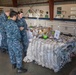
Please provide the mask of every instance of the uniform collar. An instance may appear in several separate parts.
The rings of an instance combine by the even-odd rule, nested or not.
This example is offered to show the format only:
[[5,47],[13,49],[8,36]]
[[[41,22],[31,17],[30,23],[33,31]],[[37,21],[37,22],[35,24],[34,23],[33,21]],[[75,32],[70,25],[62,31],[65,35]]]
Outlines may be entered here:
[[4,12],[3,15],[6,20],[8,19],[8,18]]

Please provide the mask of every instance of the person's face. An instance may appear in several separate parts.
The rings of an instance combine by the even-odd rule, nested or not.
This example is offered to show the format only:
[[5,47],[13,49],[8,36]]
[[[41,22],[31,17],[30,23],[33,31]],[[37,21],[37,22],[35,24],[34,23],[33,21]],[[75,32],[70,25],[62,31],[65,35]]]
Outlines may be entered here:
[[23,16],[23,13],[21,13],[17,16],[20,18],[24,17]]
[[6,16],[9,16],[10,12],[9,10],[7,13],[6,11]]
[[14,22],[17,18],[17,16],[13,16],[13,17]]

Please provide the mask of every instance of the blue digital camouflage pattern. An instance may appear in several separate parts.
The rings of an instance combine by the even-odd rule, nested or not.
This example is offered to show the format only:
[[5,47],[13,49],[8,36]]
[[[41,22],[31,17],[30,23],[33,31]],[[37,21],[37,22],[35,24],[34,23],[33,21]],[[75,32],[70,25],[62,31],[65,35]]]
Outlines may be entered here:
[[21,32],[20,30],[21,36],[21,40],[23,47],[23,52],[26,53],[27,51],[28,45],[29,43],[26,30],[27,30],[27,24],[24,18],[19,19],[21,20],[16,19],[18,20],[16,21],[19,28],[21,27],[25,27],[24,28]]
[[0,32],[2,36],[1,44],[1,48],[7,49],[7,38],[5,28],[5,23],[7,20],[8,19],[6,15],[4,14],[6,13],[2,13],[0,16]]
[[8,20],[6,23],[5,29],[6,29],[7,36],[7,40],[8,48],[10,59],[12,64],[17,64],[17,68],[21,68],[22,66],[22,46],[20,42],[21,40],[20,41],[21,37],[20,32],[18,27],[15,21],[11,20]]

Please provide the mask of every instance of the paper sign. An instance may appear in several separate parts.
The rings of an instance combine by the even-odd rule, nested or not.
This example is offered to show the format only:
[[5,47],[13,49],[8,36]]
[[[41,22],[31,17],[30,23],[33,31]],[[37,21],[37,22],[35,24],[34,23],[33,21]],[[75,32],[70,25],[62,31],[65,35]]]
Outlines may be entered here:
[[60,33],[60,31],[59,30],[55,30],[54,38],[59,39]]

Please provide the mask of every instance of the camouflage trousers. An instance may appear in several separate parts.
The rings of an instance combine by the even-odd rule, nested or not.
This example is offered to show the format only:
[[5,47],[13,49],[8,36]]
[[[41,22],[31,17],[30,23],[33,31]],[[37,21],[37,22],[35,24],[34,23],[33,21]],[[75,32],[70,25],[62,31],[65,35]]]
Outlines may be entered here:
[[18,64],[16,66],[17,68],[21,68],[22,66],[22,46],[20,42],[18,41],[11,40],[13,41],[9,40],[7,40],[8,45],[8,49],[10,58],[11,63],[14,64]]

